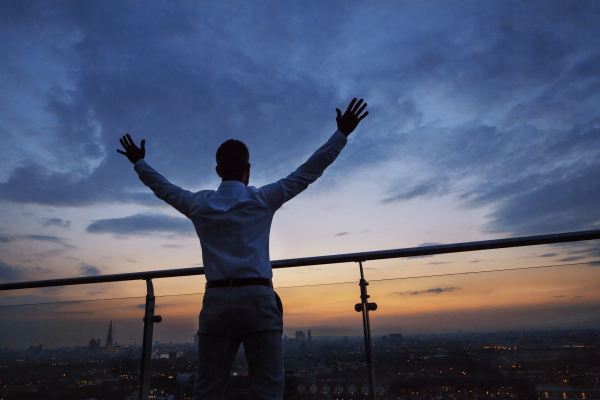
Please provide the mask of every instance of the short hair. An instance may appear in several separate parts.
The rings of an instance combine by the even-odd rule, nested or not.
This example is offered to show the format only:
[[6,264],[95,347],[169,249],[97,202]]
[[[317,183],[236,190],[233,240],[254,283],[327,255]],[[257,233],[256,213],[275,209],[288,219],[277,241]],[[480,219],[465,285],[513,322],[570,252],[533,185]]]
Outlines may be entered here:
[[248,149],[244,143],[238,140],[230,139],[221,144],[216,153],[216,163],[224,174],[229,175],[243,172],[243,170],[249,162],[249,153]]

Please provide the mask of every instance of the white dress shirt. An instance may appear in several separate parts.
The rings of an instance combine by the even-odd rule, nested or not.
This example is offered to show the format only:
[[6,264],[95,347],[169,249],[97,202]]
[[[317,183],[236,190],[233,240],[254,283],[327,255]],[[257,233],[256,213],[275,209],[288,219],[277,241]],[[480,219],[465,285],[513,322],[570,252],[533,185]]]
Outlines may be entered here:
[[297,195],[323,174],[324,170],[335,160],[347,142],[346,136],[337,130],[326,143],[295,171],[285,178],[257,189],[234,180],[222,182],[217,190],[204,190],[193,193],[172,184],[147,164],[143,159],[136,162],[134,167],[141,181],[152,190],[157,197],[163,200],[190,219],[193,223],[201,244],[205,276],[208,281],[236,278],[261,277],[271,279],[272,275],[269,253],[269,236],[273,215],[283,204]]

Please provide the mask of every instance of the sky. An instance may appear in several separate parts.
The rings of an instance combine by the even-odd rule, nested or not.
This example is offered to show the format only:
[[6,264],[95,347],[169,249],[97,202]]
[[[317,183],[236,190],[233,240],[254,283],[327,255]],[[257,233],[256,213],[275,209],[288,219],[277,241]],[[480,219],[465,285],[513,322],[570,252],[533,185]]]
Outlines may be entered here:
[[[248,144],[252,166],[250,184],[258,187],[286,176],[301,164],[336,131],[335,108],[344,109],[353,97],[364,98],[370,114],[350,136],[345,149],[319,180],[276,213],[271,233],[271,260],[593,229],[600,228],[600,5],[595,2],[496,1],[258,2],[231,1],[83,2],[3,1],[0,5],[0,243],[0,283],[200,266],[203,258],[191,222],[158,200],[140,181],[128,160],[116,152],[119,137],[128,132],[136,142],[146,139],[146,161],[172,182],[189,190],[216,189],[220,181],[214,170],[216,147],[232,137]],[[600,302],[592,289],[600,286],[599,268],[548,269],[523,279],[530,289],[549,279],[536,295],[515,303],[511,279],[503,283],[504,292],[490,304],[479,291],[466,301],[453,298],[469,283],[409,280],[415,287],[381,289],[380,298],[389,298],[388,312],[379,307],[373,326],[402,331],[447,331],[461,328],[434,316],[479,303],[461,322],[473,329],[498,328],[490,318],[474,317],[486,307],[523,311],[522,322],[537,307],[556,308],[556,299],[564,299],[562,307],[584,311],[580,301]],[[600,244],[590,243],[369,263],[366,279],[384,279],[496,269],[593,262],[600,258]],[[355,264],[275,271],[274,281],[291,312],[284,321],[289,332],[300,327],[321,326],[323,334],[340,332],[346,322],[333,323],[341,308],[319,311],[317,300],[341,305],[342,289],[304,288],[302,297],[289,287],[356,281],[359,276]],[[89,300],[144,296],[144,282],[2,293],[0,306],[81,299]],[[100,311],[91,301],[87,311],[55,310],[55,315],[95,322],[104,327],[109,319],[126,321],[139,303],[120,316]],[[203,292],[203,279],[155,281],[158,296]],[[175,308],[187,316],[179,329],[171,325],[173,336],[189,337],[201,302],[184,301]],[[412,312],[411,324],[399,322],[405,299],[417,297],[430,306]],[[549,318],[532,326],[570,326],[576,322]],[[7,318],[26,321],[22,315],[1,307]],[[0,332],[0,345],[20,334]],[[357,294],[342,303],[352,311]],[[600,325],[597,312],[585,315]],[[120,341],[130,343],[133,333]]]

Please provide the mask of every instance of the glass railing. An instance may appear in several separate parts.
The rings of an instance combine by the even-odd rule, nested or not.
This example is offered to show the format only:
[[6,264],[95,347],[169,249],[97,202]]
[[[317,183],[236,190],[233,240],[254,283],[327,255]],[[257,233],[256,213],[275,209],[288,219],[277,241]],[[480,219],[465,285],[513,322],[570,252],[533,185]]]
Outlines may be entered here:
[[[372,361],[366,358],[363,318],[354,306],[361,301],[359,262],[334,263],[337,255],[296,261],[305,267],[274,270],[274,284],[284,306],[284,364],[286,372],[285,399],[320,399],[515,398],[600,398],[600,318],[600,265],[590,252],[547,245],[445,254],[455,246],[431,246],[434,255],[419,255],[416,249],[397,250],[402,258],[373,259],[373,252],[352,256],[361,261],[370,299],[378,308],[369,312]],[[167,278],[169,270],[156,275],[129,276],[137,281],[95,283],[40,289],[5,290],[11,284],[0,284],[0,387],[0,399],[44,398],[47,392],[58,398],[140,398],[143,369],[142,360],[146,285],[139,280],[154,279],[155,312],[163,321],[153,324],[152,342],[146,344],[149,352],[147,399],[191,399],[197,360],[196,334],[205,281],[203,275]],[[225,399],[248,398],[250,389],[247,363],[241,346],[230,373]],[[119,298],[124,286],[137,288],[135,297]],[[107,347],[107,334],[112,319],[112,344]],[[194,275],[185,270],[176,270],[176,276]],[[294,266],[294,260],[284,260],[280,265]],[[368,371],[374,371],[372,384]]]
[[[105,398],[124,399],[139,391],[140,377],[140,361],[143,327],[140,322],[145,310],[139,307],[144,298],[94,300],[51,302],[26,305],[0,305],[0,399],[82,398]],[[112,328],[112,341],[108,336]]]
[[376,391],[380,396],[390,395],[408,399],[433,398],[600,398],[598,387],[600,368],[598,364],[600,323],[598,312],[600,304],[600,265],[591,262],[554,264],[493,272],[475,272],[427,277],[370,281],[370,294],[379,307],[371,316],[375,383]]

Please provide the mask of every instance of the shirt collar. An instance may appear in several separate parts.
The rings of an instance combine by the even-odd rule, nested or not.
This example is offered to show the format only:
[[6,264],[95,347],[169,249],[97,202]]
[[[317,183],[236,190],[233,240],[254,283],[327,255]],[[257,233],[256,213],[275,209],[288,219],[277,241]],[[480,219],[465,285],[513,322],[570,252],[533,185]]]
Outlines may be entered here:
[[229,181],[224,181],[219,185],[219,189],[224,188],[244,187],[245,187],[244,183],[234,180],[227,180]]

